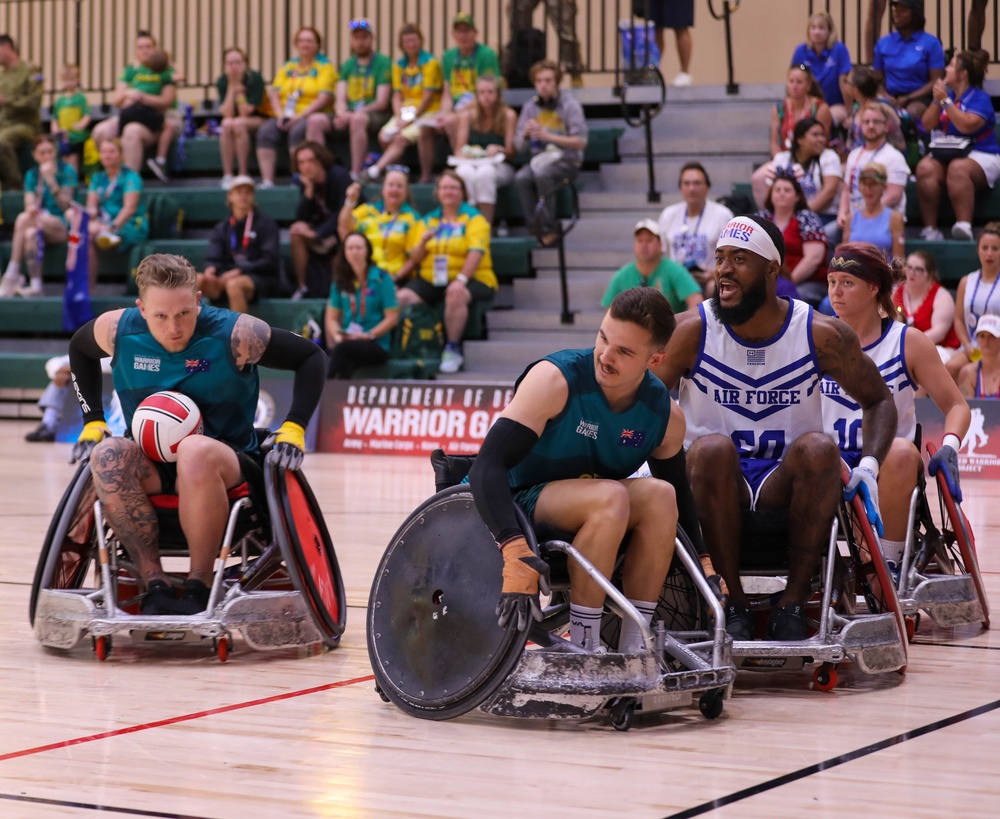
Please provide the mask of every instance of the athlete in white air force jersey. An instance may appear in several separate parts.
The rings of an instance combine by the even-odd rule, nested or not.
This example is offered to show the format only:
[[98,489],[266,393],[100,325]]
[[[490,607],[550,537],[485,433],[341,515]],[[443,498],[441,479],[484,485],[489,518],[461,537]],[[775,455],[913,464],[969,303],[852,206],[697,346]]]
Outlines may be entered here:
[[776,297],[776,281],[784,261],[784,240],[775,226],[762,218],[751,216],[732,219],[721,234],[715,257],[716,295],[702,309],[681,314],[663,362],[655,370],[670,389],[680,384],[680,402],[689,423],[687,469],[708,553],[729,589],[726,610],[727,631],[737,640],[753,639],[753,622],[739,578],[742,509],[788,509],[792,549],[787,587],[768,621],[770,639],[803,640],[809,632],[803,609],[842,492],[839,451],[822,426],[820,379],[828,374],[863,407],[866,465],[853,473],[847,490],[866,496],[871,519],[879,525],[875,474],[895,434],[896,412],[889,392],[872,361],[863,355],[855,333],[841,322],[816,313],[804,303]]

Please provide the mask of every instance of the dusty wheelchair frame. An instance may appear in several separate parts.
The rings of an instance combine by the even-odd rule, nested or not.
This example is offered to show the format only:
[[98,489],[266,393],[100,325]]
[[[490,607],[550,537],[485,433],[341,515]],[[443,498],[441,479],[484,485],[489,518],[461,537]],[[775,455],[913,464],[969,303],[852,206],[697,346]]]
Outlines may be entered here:
[[[142,615],[135,566],[105,518],[93,484],[89,460],[81,462],[50,524],[36,569],[28,611],[37,639],[47,648],[69,650],[89,636],[98,659],[106,660],[116,639],[128,639],[133,644],[181,644],[209,640],[220,661],[226,661],[233,647],[233,635],[238,631],[249,648],[270,650],[294,647],[336,648],[345,626],[346,600],[334,548],[316,500],[302,471],[285,471],[266,459],[261,480],[243,484],[229,493],[230,509],[205,612],[192,615]],[[178,521],[176,495],[151,496],[160,527],[160,551],[163,558],[187,557],[187,546]],[[169,574],[172,584],[180,586],[184,574]]]
[[[918,483],[911,496],[908,524],[897,591],[906,619],[908,637],[912,640],[919,627],[922,610],[939,627],[955,627],[979,623],[986,630],[990,625],[990,609],[979,565],[973,532],[959,502],[955,500],[941,472],[937,477],[937,518],[933,513],[922,468]],[[925,446],[929,456],[933,457],[937,449],[932,442]]]
[[[532,547],[551,565],[551,594],[543,609],[543,619],[520,632],[513,623],[500,627],[494,610],[501,588],[502,558],[494,540],[477,512],[467,483],[446,487],[419,506],[402,524],[389,543],[375,575],[367,613],[368,648],[379,695],[412,716],[437,720],[449,719],[477,709],[493,715],[542,719],[584,719],[604,714],[618,731],[630,728],[636,714],[691,706],[696,696],[700,712],[710,720],[720,715],[734,679],[722,610],[700,568],[698,558],[683,532],[679,530],[673,564],[660,597],[652,629],[622,594],[618,575],[608,580],[562,534],[535,530],[518,509],[519,521]],[[587,653],[560,637],[569,624],[567,561],[576,562],[608,595],[601,636],[613,646],[623,617],[640,624],[644,646],[637,654]]]

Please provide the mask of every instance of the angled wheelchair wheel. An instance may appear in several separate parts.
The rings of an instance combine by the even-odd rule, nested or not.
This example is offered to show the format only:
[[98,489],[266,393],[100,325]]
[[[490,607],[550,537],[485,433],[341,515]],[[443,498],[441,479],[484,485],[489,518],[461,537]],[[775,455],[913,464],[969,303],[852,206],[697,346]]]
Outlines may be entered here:
[[[653,619],[662,621],[666,631],[699,631],[704,629],[708,618],[704,603],[691,578],[676,553],[660,593]],[[608,646],[617,647],[620,636],[621,619],[618,615],[606,608],[601,627],[601,639]],[[677,536],[690,555],[697,559],[697,553],[684,530],[678,526]],[[619,558],[612,581],[620,590],[624,561]]]
[[[427,719],[442,720],[465,714],[486,700],[512,672],[527,642],[527,631],[518,631],[513,621],[500,628],[495,611],[502,587],[502,558],[494,539],[477,512],[469,487],[460,485],[443,490],[424,502],[404,521],[391,540],[375,574],[367,611],[367,640],[369,656],[379,692],[407,714]],[[526,533],[532,531],[521,515],[521,525]]]
[[288,575],[293,585],[303,596],[326,645],[331,648],[337,646],[346,624],[346,602],[342,578],[333,545],[318,504],[302,471],[287,471],[265,461],[265,487],[273,535],[280,548]]
[[39,592],[45,589],[81,589],[96,559],[98,539],[94,519],[93,505],[96,499],[91,476],[89,460],[84,460],[78,467],[62,497],[50,523],[34,574],[29,603],[29,620],[33,626]]
[[[970,574],[983,610],[982,627],[989,630],[990,624],[989,605],[979,565],[975,542],[971,527],[961,507],[952,494],[944,478],[943,472],[939,472],[936,478],[938,491],[940,531],[944,548],[958,565],[959,572]],[[927,443],[927,451],[932,458],[937,448],[931,443]]]
[[[878,538],[868,520],[861,497],[858,493],[851,501],[843,501],[841,505],[841,522],[855,572],[855,581],[859,592],[864,596],[868,609],[872,613],[891,612],[895,618],[904,653],[908,649],[907,628],[903,612],[893,580],[880,549]],[[905,665],[899,672],[905,671]]]

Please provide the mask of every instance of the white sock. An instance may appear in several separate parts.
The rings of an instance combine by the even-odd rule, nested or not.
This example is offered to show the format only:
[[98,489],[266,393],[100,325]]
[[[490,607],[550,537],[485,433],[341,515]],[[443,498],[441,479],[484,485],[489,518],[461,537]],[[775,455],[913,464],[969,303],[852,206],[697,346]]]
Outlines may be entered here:
[[4,276],[5,278],[10,277],[12,278],[20,275],[20,263],[10,260],[5,270]]
[[570,639],[572,643],[590,651],[600,647],[600,629],[603,612],[603,607],[599,608],[584,607],[576,604],[571,604],[570,611]]
[[[623,620],[618,649],[619,653],[638,653],[644,646],[641,631],[638,624],[630,618],[625,617]],[[656,602],[637,600],[629,598],[629,602],[640,612],[647,626],[651,623],[656,607]]]
[[41,290],[43,286],[43,280],[41,276],[32,276],[30,279],[30,285],[32,289]]
[[59,418],[59,412],[57,408],[51,407],[47,407],[43,410],[42,423],[47,427],[54,428],[58,422]]
[[905,545],[905,541],[895,541],[884,539],[880,541],[881,547],[881,551],[885,560],[889,561],[898,567],[901,561]]

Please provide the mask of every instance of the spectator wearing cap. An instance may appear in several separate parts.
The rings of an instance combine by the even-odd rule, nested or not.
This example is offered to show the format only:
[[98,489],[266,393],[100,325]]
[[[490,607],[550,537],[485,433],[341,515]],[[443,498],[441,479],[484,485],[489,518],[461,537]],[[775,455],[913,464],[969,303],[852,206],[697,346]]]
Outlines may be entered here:
[[691,161],[682,166],[678,179],[678,185],[683,201],[665,208],[660,215],[658,222],[665,255],[685,267],[705,290],[715,286],[711,274],[715,266],[715,251],[718,238],[725,226],[734,216],[730,209],[708,198],[711,184],[707,171],[699,162]]
[[43,90],[43,77],[39,68],[21,59],[17,46],[10,36],[3,34],[0,38],[0,182],[4,189],[21,189],[22,175],[18,164],[16,151],[23,146],[31,145],[41,131],[40,113]]
[[976,327],[976,341],[981,354],[980,361],[966,364],[960,372],[958,381],[959,389],[966,398],[983,399],[1000,399],[1000,316],[989,314],[980,317]]
[[515,174],[515,182],[524,216],[529,228],[539,239],[543,246],[551,244],[557,239],[559,227],[556,216],[556,194],[561,187],[574,181],[578,175],[587,143],[589,131],[582,107],[574,95],[566,91],[560,91],[561,71],[557,63],[544,59],[530,68],[530,77],[537,95],[523,105],[516,127],[514,143],[516,148],[528,148],[532,159]]
[[898,109],[907,111],[914,119],[920,119],[932,99],[932,89],[935,82],[944,76],[945,62],[944,49],[939,39],[925,31],[924,0],[893,0],[890,11],[894,30],[879,39],[875,46],[873,67],[881,76],[884,86]]
[[307,127],[307,139],[323,143],[329,130],[347,132],[350,144],[351,172],[354,178],[361,174],[368,151],[369,139],[376,136],[391,116],[390,99],[392,88],[392,65],[389,57],[373,48],[374,32],[371,23],[365,19],[354,19],[349,22],[351,56],[342,64],[335,94],[334,113],[319,112],[310,115]]
[[257,299],[286,294],[280,274],[279,228],[274,219],[255,206],[255,182],[250,176],[236,176],[226,194],[230,215],[214,226],[205,260],[205,268],[198,278],[198,288],[211,302],[228,302],[229,310],[244,313]]
[[682,265],[663,256],[659,227],[655,220],[647,218],[639,221],[634,228],[634,260],[619,269],[612,278],[602,299],[602,306],[608,308],[617,294],[634,287],[648,286],[656,289],[665,296],[676,314],[703,302],[700,286]]
[[436,133],[445,132],[453,149],[457,130],[457,113],[472,103],[475,97],[477,78],[489,74],[499,77],[501,73],[497,53],[491,48],[477,41],[478,32],[471,14],[462,12],[455,15],[452,22],[452,34],[457,46],[445,51],[442,58],[442,95],[440,109],[435,120],[436,128],[421,128],[420,139],[433,141]]

